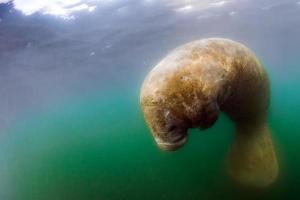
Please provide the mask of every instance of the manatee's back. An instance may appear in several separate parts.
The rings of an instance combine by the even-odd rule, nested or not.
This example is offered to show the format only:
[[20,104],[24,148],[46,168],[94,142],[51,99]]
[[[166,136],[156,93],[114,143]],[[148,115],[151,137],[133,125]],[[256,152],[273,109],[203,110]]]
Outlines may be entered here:
[[[205,105],[209,102],[216,101],[221,108],[226,111],[239,109],[249,113],[251,115],[252,110],[262,110],[266,107],[268,100],[268,79],[260,63],[249,49],[239,43],[225,39],[214,38],[195,41],[179,47],[166,56],[159,64],[155,66],[146,78],[142,87],[141,94],[141,104],[145,106],[148,105],[157,105],[167,104],[177,110],[182,110],[184,106],[186,111],[191,112],[191,110],[198,111],[197,106],[199,101],[204,102],[201,104]],[[251,108],[243,102],[249,102],[246,104],[257,105],[256,101],[261,101],[261,99],[266,99],[266,105],[259,104],[262,108]]]

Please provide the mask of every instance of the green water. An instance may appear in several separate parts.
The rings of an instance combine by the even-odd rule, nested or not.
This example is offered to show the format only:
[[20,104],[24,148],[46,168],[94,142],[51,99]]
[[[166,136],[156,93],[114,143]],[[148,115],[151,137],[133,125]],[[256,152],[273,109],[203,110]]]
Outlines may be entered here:
[[299,107],[300,97],[299,88],[300,84],[295,73],[282,78],[280,73],[270,72],[272,87],[272,103],[270,109],[270,123],[280,162],[280,172],[277,182],[267,189],[256,191],[247,191],[233,184],[228,176],[226,169],[226,157],[233,139],[234,126],[223,114],[214,126],[206,131],[190,130],[189,142],[181,149],[175,152],[161,152],[156,146],[145,123],[139,106],[138,89],[140,82],[135,82],[119,88],[108,88],[93,92],[89,95],[72,97],[57,105],[54,105],[47,110],[29,114],[19,118],[1,137],[0,150],[0,200],[56,200],[131,199],[158,199],[184,199],[188,200],[201,199],[282,199],[300,196],[299,185],[300,175],[299,171],[300,163],[299,153],[300,139]]

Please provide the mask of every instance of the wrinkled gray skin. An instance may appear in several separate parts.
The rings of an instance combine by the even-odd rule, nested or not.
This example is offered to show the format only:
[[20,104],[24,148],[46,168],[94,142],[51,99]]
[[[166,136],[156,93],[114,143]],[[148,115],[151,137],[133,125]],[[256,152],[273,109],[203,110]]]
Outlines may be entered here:
[[177,149],[186,143],[188,135],[188,129],[197,127],[204,129],[211,127],[217,119],[220,111],[224,112],[232,119],[236,126],[235,137],[228,159],[228,168],[232,179],[246,186],[257,187],[265,187],[274,182],[278,173],[278,164],[266,118],[269,99],[269,85],[268,78],[261,64],[250,50],[238,43],[229,40],[217,38],[212,38],[192,42],[177,48],[163,59],[147,76],[142,86],[140,100],[145,119],[159,147],[164,150],[172,151]]

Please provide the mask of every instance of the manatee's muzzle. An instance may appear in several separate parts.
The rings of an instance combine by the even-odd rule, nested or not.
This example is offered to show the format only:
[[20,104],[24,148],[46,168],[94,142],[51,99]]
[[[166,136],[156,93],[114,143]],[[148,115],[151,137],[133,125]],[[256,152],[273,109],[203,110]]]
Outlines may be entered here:
[[174,140],[170,141],[165,141],[157,137],[155,137],[155,140],[160,149],[167,151],[174,151],[178,149],[184,145],[187,141],[187,135],[183,135],[179,137]]

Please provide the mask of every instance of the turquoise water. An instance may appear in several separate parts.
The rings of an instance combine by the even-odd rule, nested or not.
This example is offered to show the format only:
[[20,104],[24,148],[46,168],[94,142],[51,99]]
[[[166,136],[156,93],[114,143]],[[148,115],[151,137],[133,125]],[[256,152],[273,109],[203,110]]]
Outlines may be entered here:
[[[272,70],[266,65],[270,75],[272,90],[272,95],[269,119],[279,159],[280,173],[277,181],[269,188],[257,191],[246,190],[233,184],[228,176],[226,169],[226,157],[233,139],[233,124],[225,115],[221,116],[213,127],[205,131],[195,130],[190,131],[189,142],[181,149],[175,152],[162,152],[156,146],[144,121],[139,105],[139,87],[141,82],[133,81],[121,87],[107,88],[103,90],[96,90],[85,96],[73,96],[43,111],[29,112],[21,117],[2,135],[0,143],[0,198],[4,200],[41,200],[84,199],[88,200],[99,199],[155,199],[159,200],[166,199],[273,199],[293,198],[300,196],[299,185],[300,174],[299,141],[300,125],[299,121],[300,83],[296,73],[288,73],[289,76],[284,76],[281,71]],[[287,65],[292,69],[296,69],[300,61]]]

